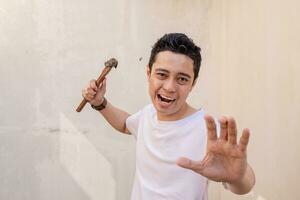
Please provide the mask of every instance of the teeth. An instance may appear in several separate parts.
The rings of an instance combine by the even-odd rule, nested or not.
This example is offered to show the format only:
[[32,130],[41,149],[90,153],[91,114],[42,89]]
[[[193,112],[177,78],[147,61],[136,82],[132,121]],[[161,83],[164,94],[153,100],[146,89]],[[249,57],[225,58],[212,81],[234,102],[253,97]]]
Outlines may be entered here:
[[159,95],[165,99],[170,100],[168,101],[172,101],[175,100],[169,97],[163,96],[165,95]]

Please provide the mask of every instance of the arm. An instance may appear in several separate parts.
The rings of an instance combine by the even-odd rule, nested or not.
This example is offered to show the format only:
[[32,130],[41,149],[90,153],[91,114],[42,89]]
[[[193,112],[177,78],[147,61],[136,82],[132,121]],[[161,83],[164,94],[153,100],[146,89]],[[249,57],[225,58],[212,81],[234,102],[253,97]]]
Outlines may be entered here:
[[130,115],[126,112],[114,106],[108,102],[104,110],[99,111],[109,124],[114,128],[120,132],[128,134],[130,134],[127,128],[126,127],[126,120]]
[[[105,108],[99,112],[106,120],[111,126],[120,132],[128,134],[130,134],[126,127],[126,120],[130,115],[126,112],[112,105],[111,103],[107,102],[107,104]],[[106,78],[99,87],[96,86],[96,82],[95,80],[91,80],[87,86],[82,90],[82,96],[92,105],[97,106],[103,103],[106,90]]]

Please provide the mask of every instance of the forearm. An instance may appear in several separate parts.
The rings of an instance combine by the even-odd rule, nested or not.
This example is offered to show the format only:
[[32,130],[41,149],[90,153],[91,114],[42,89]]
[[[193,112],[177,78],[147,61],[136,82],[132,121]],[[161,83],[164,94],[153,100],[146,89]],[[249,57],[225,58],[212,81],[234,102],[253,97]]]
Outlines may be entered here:
[[236,194],[242,195],[247,193],[250,192],[253,187],[255,183],[255,176],[253,171],[251,167],[248,165],[244,176],[242,180],[236,183],[226,183],[227,188],[232,192]]
[[107,102],[106,108],[98,112],[102,113],[101,114],[112,127],[121,132],[129,134],[128,130],[126,128],[126,120],[130,115],[126,112],[112,105],[111,103]]

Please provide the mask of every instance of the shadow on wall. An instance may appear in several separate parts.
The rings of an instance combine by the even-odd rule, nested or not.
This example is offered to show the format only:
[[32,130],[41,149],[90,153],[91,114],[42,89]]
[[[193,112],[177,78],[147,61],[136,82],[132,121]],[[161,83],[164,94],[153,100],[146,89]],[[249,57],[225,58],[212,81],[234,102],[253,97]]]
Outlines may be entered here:
[[91,198],[78,182],[73,178],[67,170],[63,167],[58,159],[58,144],[59,130],[46,128],[26,130],[18,127],[0,127],[0,200],[15,200],[19,199],[26,200],[44,200],[61,199],[84,200],[90,200]]
[[91,200],[101,199],[110,200],[115,200],[116,188],[116,183],[112,173],[112,167],[111,165],[102,154],[100,154],[97,150],[84,135],[77,130],[70,120],[68,120],[61,112],[60,117],[60,125],[59,156],[60,161],[63,166],[77,183],[85,192],[89,196]]

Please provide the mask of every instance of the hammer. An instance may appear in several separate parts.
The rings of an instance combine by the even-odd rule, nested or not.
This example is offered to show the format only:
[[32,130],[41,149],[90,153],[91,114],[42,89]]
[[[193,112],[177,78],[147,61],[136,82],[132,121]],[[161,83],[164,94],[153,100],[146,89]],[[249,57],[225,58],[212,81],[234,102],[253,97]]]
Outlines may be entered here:
[[[117,68],[118,62],[115,58],[113,58],[109,59],[109,60],[105,62],[105,67],[102,71],[102,72],[98,78],[96,82],[96,86],[98,87],[103,81],[104,80],[106,75],[110,72],[111,68],[113,67]],[[76,110],[77,112],[81,112],[81,111],[88,101],[85,99],[83,99],[79,105]]]

